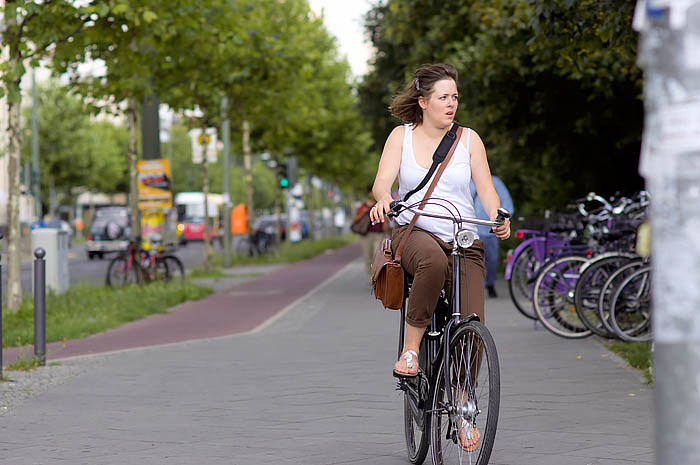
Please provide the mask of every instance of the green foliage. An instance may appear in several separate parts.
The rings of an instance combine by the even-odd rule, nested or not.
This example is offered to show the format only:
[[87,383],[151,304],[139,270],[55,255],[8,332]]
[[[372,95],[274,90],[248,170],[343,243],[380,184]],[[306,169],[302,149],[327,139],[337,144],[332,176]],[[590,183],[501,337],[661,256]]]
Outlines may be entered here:
[[[187,128],[181,125],[175,125],[172,129],[170,147],[164,146],[163,151],[171,161],[171,166],[173,193],[198,191],[202,191],[201,165],[192,164],[191,144]],[[275,176],[270,169],[261,161],[256,159],[253,164],[253,177],[255,181],[253,185],[255,206],[260,209],[271,209],[274,205],[274,197],[277,193]],[[230,164],[231,195],[231,201],[235,204],[246,202],[246,193],[240,157],[234,155]],[[208,164],[210,183],[210,192],[218,193],[222,192],[223,163],[220,155],[216,162]]]
[[[53,342],[86,337],[156,313],[164,313],[170,307],[189,300],[198,300],[211,293],[211,289],[205,288],[189,283],[184,284],[155,282],[145,286],[136,285],[118,289],[86,283],[81,283],[72,287],[65,293],[60,295],[48,294],[47,299],[47,342]],[[33,344],[33,301],[26,298],[16,314],[3,313],[3,343],[6,347]]]
[[438,3],[427,0],[388,0],[369,12],[366,25],[377,51],[373,71],[366,76],[359,90],[363,111],[368,114],[372,124],[375,150],[379,150],[391,129],[399,122],[389,117],[387,107],[393,94],[421,63],[446,62],[454,64],[460,72],[459,86],[461,102],[457,120],[477,130],[486,144],[492,170],[506,182],[520,212],[529,213],[563,205],[575,197],[592,190],[606,195],[640,188],[642,184],[636,173],[642,127],[641,74],[635,63],[636,38],[630,27],[634,5],[630,2],[587,0],[575,2],[564,0],[447,0]]
[[41,359],[37,356],[32,356],[30,357],[23,357],[18,359],[4,368],[8,371],[32,371],[40,366],[41,366]]
[[[37,93],[37,116],[39,131],[39,143],[42,198],[48,198],[49,186],[53,185],[59,192],[69,196],[71,188],[80,186],[107,193],[125,191],[127,183],[126,163],[127,143],[127,134],[125,129],[107,121],[95,121],[90,119],[80,99],[69,93],[69,89],[55,82],[49,82],[39,86]],[[31,157],[31,139],[30,126],[23,129],[26,136],[22,138],[22,157],[28,161]],[[27,127],[30,122],[30,109],[26,108],[24,121]]]

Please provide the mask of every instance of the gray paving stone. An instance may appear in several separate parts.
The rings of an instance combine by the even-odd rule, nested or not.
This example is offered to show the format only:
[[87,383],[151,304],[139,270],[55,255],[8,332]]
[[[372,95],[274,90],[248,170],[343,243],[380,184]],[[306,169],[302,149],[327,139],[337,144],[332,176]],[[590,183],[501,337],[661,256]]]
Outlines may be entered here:
[[[390,371],[396,357],[398,312],[383,310],[369,294],[361,264],[357,260],[319,290],[258,331],[248,334],[92,357],[89,369],[31,398],[0,418],[0,464],[180,465],[209,464],[406,465],[401,398]],[[502,383],[501,417],[491,465],[623,465],[653,463],[651,435],[651,390],[640,382],[638,373],[623,366],[595,340],[567,341],[536,328],[513,309],[501,282],[500,298],[487,300],[487,322],[496,339],[501,363]],[[72,359],[65,364],[79,366],[89,359]]]

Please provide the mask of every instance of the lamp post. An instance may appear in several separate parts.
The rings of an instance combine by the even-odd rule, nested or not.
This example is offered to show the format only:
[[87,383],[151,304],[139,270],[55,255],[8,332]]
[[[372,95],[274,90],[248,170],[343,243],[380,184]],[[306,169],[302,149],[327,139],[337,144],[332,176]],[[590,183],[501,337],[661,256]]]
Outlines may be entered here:
[[652,256],[652,282],[655,384],[654,395],[655,413],[656,463],[660,465],[694,465],[700,463],[700,423],[696,420],[700,407],[700,294],[697,290],[700,279],[700,237],[697,230],[700,223],[700,56],[697,51],[700,40],[700,0],[638,0],[633,26],[640,32],[639,64],[645,69],[645,123],[639,172],[645,177],[651,197]]

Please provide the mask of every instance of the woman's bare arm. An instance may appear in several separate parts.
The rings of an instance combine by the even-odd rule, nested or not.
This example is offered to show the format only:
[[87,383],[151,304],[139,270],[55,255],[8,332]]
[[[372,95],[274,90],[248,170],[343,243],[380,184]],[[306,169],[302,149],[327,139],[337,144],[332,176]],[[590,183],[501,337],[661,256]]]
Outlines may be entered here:
[[397,126],[390,134],[385,144],[378,168],[372,191],[377,203],[374,208],[370,210],[370,217],[372,221],[385,222],[385,213],[389,211],[392,200],[391,193],[391,188],[398,175],[399,169],[401,162],[401,154],[404,132],[404,126]]

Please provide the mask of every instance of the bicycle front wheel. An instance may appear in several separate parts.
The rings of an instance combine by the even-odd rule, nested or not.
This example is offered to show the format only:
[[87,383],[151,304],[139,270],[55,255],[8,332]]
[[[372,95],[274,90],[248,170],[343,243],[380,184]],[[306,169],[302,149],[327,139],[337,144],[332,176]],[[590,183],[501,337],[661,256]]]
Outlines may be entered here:
[[[437,465],[453,465],[457,464],[484,465],[488,463],[494,444],[498,420],[500,401],[500,370],[495,342],[486,327],[481,322],[471,321],[457,326],[446,349],[449,357],[448,367],[449,385],[445,381],[444,363],[440,363],[433,393],[430,412],[430,426],[433,463]],[[471,447],[467,447],[467,434],[479,435],[478,443]],[[453,397],[451,403],[448,396]]]
[[559,258],[545,266],[540,273],[535,283],[533,294],[534,307],[539,320],[545,328],[554,334],[564,338],[575,339],[591,336],[592,332],[581,321],[575,308],[575,287],[580,275],[580,267],[589,260],[580,256],[568,256]]
[[140,282],[140,277],[137,268],[134,264],[130,264],[127,257],[123,256],[118,256],[111,260],[107,270],[106,283],[108,286],[116,288]]
[[166,280],[169,282],[184,284],[185,280],[185,275],[184,266],[179,258],[175,256],[171,255],[164,255],[161,260],[165,263],[167,271],[167,276]]
[[423,464],[429,449],[429,418],[426,407],[429,401],[429,382],[426,376],[426,359],[427,349],[426,338],[421,341],[418,358],[418,362],[421,369],[418,377],[405,379],[409,388],[404,394],[404,424],[408,458],[411,463],[418,465]]
[[532,301],[532,289],[539,265],[537,261],[534,246],[530,245],[521,250],[513,262],[511,276],[508,282],[511,299],[517,310],[525,317],[533,320],[537,320]]

